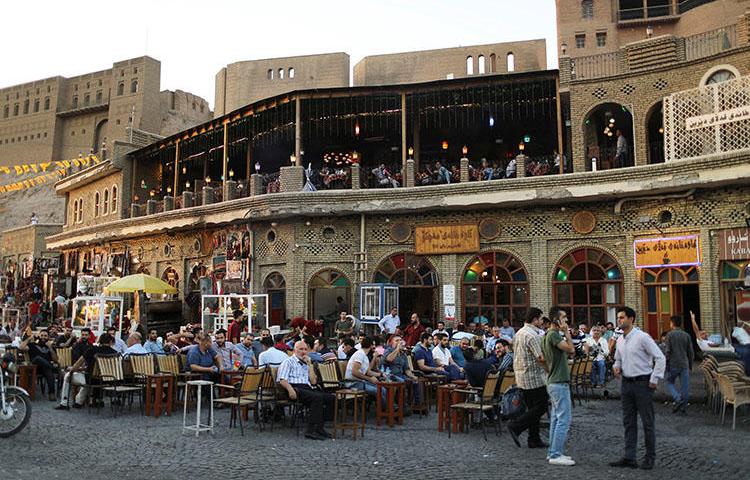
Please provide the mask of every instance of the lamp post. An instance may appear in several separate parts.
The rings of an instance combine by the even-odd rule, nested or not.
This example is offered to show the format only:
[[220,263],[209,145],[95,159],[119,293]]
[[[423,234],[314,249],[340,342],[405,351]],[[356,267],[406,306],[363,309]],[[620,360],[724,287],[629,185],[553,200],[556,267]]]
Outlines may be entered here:
[[567,54],[567,50],[568,46],[567,43],[563,42],[561,45],[561,50],[562,56],[566,56]]
[[647,38],[651,38],[653,36],[654,30],[652,26],[652,25],[648,24],[646,28],[646,32]]

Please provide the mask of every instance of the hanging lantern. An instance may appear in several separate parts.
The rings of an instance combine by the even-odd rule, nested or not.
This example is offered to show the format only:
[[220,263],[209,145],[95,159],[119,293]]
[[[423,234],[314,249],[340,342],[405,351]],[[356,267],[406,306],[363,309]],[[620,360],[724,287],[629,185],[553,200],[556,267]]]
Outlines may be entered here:
[[188,190],[190,187],[190,182],[188,181],[186,181],[185,186]]
[[468,148],[465,144],[462,148],[462,153],[465,157],[468,153]]
[[205,179],[205,181],[208,185],[211,181],[211,180],[210,176],[207,176]]
[[255,165],[255,169],[256,173],[259,173],[261,169],[261,166],[259,162],[256,162]]
[[171,187],[167,187],[167,193],[170,193],[171,195],[172,189]]
[[525,145],[522,141],[518,146],[519,151],[522,152],[525,150]]
[[360,126],[358,121],[356,121],[355,124],[355,136],[359,136],[360,132]]
[[493,116],[490,116],[489,119],[489,125],[490,127],[494,127],[495,123],[495,120]]
[[183,166],[182,169],[182,173],[185,174],[187,173],[187,169],[186,166]]
[[412,157],[414,153],[414,149],[411,147],[408,148],[408,153],[409,157]]
[[234,173],[233,169],[230,169],[229,171],[229,175],[230,179],[234,177]]
[[443,140],[445,141],[442,141],[442,148],[443,150],[447,150],[449,145],[447,140]]
[[290,157],[290,163],[293,165],[297,164],[296,163],[296,156],[295,154],[291,154]]

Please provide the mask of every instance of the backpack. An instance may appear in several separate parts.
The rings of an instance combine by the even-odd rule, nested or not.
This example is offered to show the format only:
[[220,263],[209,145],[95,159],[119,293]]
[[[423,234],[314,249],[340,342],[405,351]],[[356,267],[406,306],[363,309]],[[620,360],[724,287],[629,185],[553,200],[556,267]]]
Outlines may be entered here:
[[516,418],[525,413],[526,409],[522,394],[521,389],[516,386],[511,386],[503,395],[501,401],[501,414],[503,418],[511,420]]

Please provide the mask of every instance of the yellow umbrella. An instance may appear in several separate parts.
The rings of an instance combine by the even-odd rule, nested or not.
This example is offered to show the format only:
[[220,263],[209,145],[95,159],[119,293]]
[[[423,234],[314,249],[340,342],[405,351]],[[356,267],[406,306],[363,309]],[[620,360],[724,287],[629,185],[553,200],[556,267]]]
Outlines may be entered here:
[[157,278],[146,274],[134,274],[116,280],[104,289],[108,292],[137,292],[142,291],[149,294],[174,294],[178,293],[176,288]]

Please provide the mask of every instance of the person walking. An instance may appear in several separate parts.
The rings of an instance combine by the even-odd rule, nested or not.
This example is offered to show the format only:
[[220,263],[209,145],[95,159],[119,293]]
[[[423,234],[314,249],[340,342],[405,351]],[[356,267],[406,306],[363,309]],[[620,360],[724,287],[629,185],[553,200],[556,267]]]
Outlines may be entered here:
[[564,448],[571,422],[572,412],[572,406],[570,384],[571,377],[568,362],[568,355],[573,355],[575,350],[567,323],[567,313],[558,307],[552,307],[549,317],[551,321],[550,328],[545,335],[542,341],[542,350],[548,369],[547,389],[552,405],[550,420],[548,460],[550,465],[571,466],[575,465],[575,461],[569,456],[564,455]]
[[[687,405],[689,398],[689,391],[690,375],[694,358],[694,352],[690,335],[682,329],[683,320],[680,315],[671,316],[671,322],[672,330],[667,334],[666,341],[667,374],[666,377],[667,389],[671,395],[675,403],[673,413],[681,412],[685,414]],[[680,384],[680,391],[678,391],[675,385],[675,380],[679,378]]]
[[539,433],[539,422],[542,415],[547,411],[548,399],[544,368],[545,363],[541,348],[541,336],[537,333],[542,324],[542,311],[532,306],[529,310],[525,324],[517,333],[513,341],[514,360],[513,364],[517,385],[521,390],[523,399],[526,406],[526,411],[508,424],[508,429],[515,444],[521,448],[519,436],[523,431],[528,430],[527,444],[529,448],[547,448],[546,444],[541,440]]
[[615,377],[622,379],[621,392],[625,446],[623,458],[608,464],[613,467],[637,468],[636,456],[637,434],[637,417],[640,416],[644,431],[645,443],[645,457],[640,465],[641,469],[650,470],[654,467],[656,449],[655,418],[653,403],[653,394],[657,386],[658,381],[664,377],[666,358],[650,335],[635,327],[636,312],[631,307],[620,307],[617,312],[617,321],[623,333],[616,341],[615,360],[613,367]]

